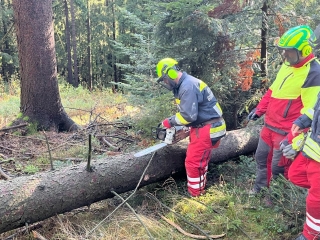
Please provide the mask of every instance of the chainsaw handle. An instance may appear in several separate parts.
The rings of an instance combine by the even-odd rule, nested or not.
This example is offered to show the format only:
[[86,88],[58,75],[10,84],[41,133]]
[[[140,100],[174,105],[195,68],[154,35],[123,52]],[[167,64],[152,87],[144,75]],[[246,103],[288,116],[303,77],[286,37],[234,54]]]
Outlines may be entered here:
[[151,127],[151,130],[152,136],[154,139],[158,139],[164,141],[166,137],[166,128],[161,127],[161,124],[163,123],[159,123],[157,127]]

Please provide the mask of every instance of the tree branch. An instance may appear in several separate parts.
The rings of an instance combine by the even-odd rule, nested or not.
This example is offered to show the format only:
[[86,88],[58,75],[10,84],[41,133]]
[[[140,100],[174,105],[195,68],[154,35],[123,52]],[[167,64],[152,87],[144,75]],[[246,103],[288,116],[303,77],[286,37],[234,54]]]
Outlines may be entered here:
[[124,200],[126,199],[124,199],[118,194],[114,191],[111,191],[112,193],[118,197],[124,202],[125,202],[126,206],[132,211],[139,221],[143,226],[145,229],[150,239],[154,239],[153,237],[146,226],[145,225],[136,213],[134,209]]
[[6,174],[2,169],[0,165],[0,176],[3,176],[6,180],[10,180],[12,178]]
[[4,131],[18,128],[24,127],[28,125],[29,124],[26,123],[18,125],[5,128],[0,129],[0,131]]

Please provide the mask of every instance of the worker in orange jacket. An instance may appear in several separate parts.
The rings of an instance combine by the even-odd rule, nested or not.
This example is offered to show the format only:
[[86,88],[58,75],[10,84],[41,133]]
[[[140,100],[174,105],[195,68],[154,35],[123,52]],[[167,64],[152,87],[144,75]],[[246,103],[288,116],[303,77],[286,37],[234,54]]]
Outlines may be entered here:
[[309,37],[314,33],[307,25],[293,27],[283,34],[278,43],[278,48],[282,57],[284,62],[279,71],[276,78],[255,109],[248,115],[249,120],[255,120],[265,114],[264,125],[261,132],[255,156],[257,164],[255,185],[249,194],[253,195],[260,192],[262,188],[269,187],[271,177],[275,177],[282,173],[287,178],[288,167],[292,161],[284,157],[280,148],[280,143],[287,135],[291,129],[292,123],[309,109],[313,107],[316,101],[316,96],[320,89],[320,64],[312,52],[312,48],[308,42]]
[[[291,129],[292,136],[295,136],[290,144],[283,143],[281,147],[284,155],[288,158],[293,159],[293,162],[289,169],[289,180],[294,184],[308,189],[308,194],[306,198],[306,219],[302,234],[298,236],[295,240],[313,240],[320,239],[320,93],[318,93],[317,101],[313,109],[309,109],[295,121]],[[309,39],[309,44],[315,49],[320,49],[320,25],[319,25]],[[311,127],[307,134],[302,131],[307,129]]]

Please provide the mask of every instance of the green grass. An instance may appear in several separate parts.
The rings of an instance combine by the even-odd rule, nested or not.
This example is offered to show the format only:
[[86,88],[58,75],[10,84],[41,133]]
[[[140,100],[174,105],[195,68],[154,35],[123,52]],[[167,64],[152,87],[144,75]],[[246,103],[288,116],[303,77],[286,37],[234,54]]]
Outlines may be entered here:
[[10,124],[16,117],[19,112],[19,110],[20,98],[17,96],[3,96],[1,97],[0,98],[1,105],[0,108],[0,126],[2,127],[10,125]]
[[34,174],[38,172],[39,172],[39,170],[38,166],[32,165],[34,164],[28,164],[30,165],[26,165],[23,170],[24,173],[30,174]]
[[[119,93],[113,93],[108,89],[90,91],[81,87],[77,88],[73,88],[71,85],[61,84],[59,86],[62,105],[69,116],[78,124],[83,125],[87,124],[99,115],[99,116],[108,120],[109,121],[113,121],[119,119],[125,115],[133,116],[140,110],[139,106],[134,106],[128,102],[125,96]],[[8,126],[15,119],[21,117],[20,108],[20,100],[19,91],[2,92],[0,95],[0,127]],[[1,90],[1,83],[0,88]]]

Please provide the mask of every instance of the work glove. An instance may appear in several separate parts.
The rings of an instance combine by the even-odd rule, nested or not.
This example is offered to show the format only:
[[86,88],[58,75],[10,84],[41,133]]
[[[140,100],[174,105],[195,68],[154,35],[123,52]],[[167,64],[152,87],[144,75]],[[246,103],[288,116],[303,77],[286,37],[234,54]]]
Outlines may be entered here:
[[283,157],[284,156],[289,159],[294,159],[297,154],[302,148],[304,144],[305,140],[305,133],[302,133],[292,139],[292,143],[290,145],[287,139],[282,140],[280,143],[280,149],[283,153]]
[[282,151],[283,152],[283,156],[289,159],[292,159],[293,160],[297,154],[299,152],[297,151],[296,150],[292,148],[292,144],[288,144],[290,145],[285,146]]
[[168,118],[167,118],[162,121],[162,125],[166,128],[171,128],[171,125]]
[[[285,155],[283,158],[282,157],[278,163],[278,166],[283,167],[288,167],[290,166],[292,162],[290,158],[289,160]],[[282,153],[285,148],[290,145],[287,138],[286,138],[280,142],[280,151],[282,151]]]
[[285,147],[289,145],[289,143],[287,139],[285,139],[281,141],[280,144],[280,151],[283,151]]
[[260,116],[256,114],[256,108],[254,108],[249,114],[247,118],[248,118],[248,120],[256,121],[259,117],[260,119]]

